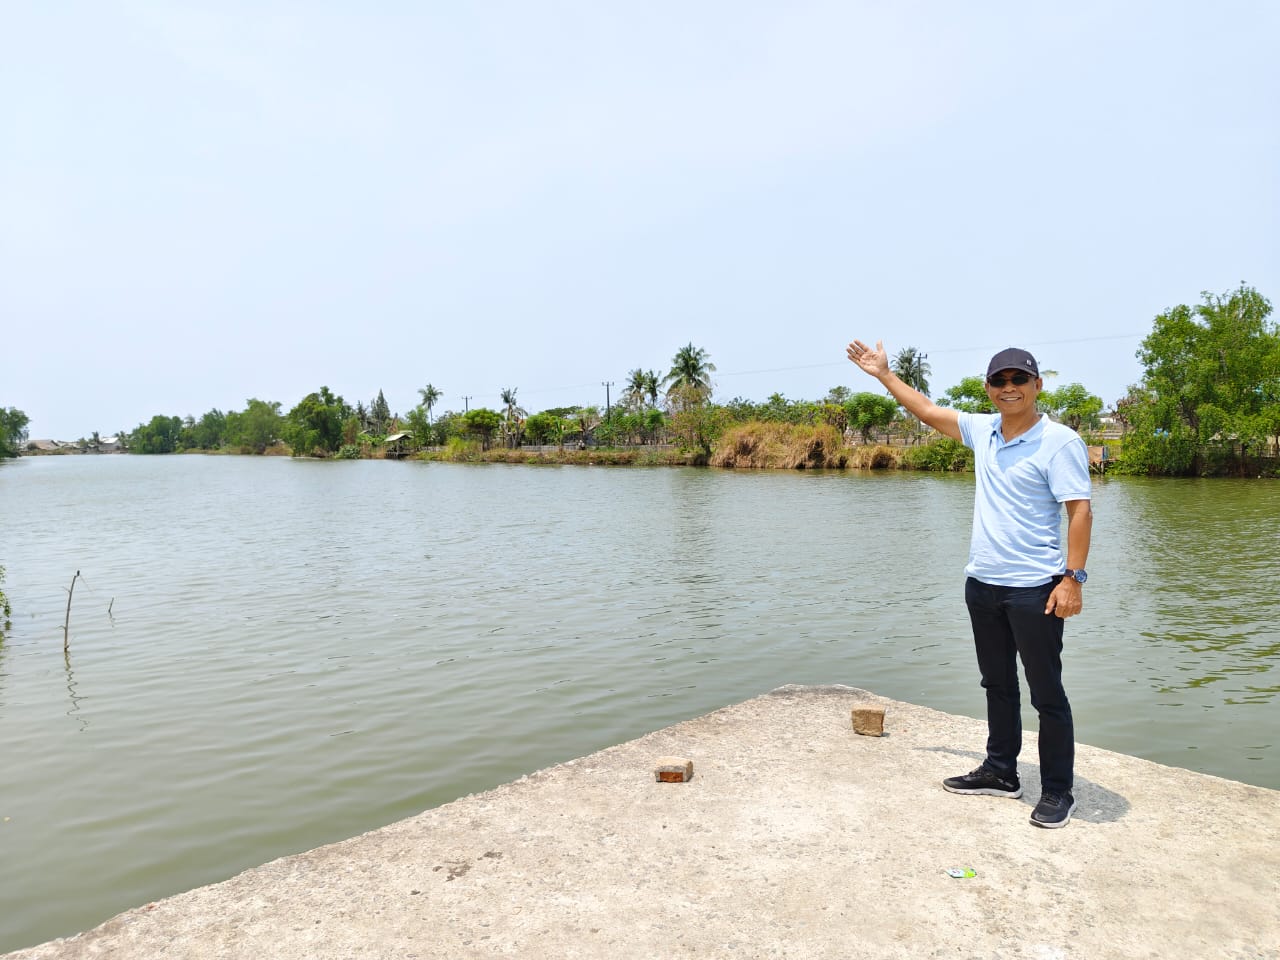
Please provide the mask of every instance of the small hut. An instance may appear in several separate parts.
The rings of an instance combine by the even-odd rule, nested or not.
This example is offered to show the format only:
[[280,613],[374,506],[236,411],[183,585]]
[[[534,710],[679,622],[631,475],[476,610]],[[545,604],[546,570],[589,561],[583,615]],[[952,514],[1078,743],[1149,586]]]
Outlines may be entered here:
[[390,459],[400,459],[407,455],[409,443],[412,439],[412,434],[408,432],[398,432],[385,437],[385,456]]

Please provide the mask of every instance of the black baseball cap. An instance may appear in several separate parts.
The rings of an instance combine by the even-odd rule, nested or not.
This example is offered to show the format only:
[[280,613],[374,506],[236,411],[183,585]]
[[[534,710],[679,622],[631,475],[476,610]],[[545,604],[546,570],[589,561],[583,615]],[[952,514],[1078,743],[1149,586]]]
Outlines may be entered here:
[[988,378],[994,374],[1006,369],[1026,370],[1038,378],[1039,374],[1037,361],[1029,352],[1016,348],[1007,348],[996,354],[991,360],[988,366],[987,373]]

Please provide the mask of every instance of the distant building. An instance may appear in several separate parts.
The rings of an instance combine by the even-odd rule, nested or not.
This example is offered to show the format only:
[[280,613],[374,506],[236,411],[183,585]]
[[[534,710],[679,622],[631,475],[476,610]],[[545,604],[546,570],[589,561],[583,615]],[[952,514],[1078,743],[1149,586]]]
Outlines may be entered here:
[[405,456],[407,452],[406,448],[408,444],[413,438],[411,433],[405,432],[398,432],[390,435],[385,438],[386,450],[385,455],[387,458],[398,459]]

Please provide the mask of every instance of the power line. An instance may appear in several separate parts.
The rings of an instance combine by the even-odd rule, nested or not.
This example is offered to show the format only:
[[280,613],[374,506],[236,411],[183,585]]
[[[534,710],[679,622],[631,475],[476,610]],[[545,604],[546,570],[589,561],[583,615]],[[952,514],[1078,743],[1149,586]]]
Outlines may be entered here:
[[[717,378],[722,378],[797,371],[842,368],[848,365],[847,359],[836,361],[725,372],[717,372]],[[1135,333],[1066,338],[1058,340],[1045,340],[1023,341],[1026,347],[1041,347],[1134,339],[1147,335],[1140,332]],[[993,349],[990,345],[978,346],[931,348],[932,355],[946,354],[985,353]],[[574,390],[584,390],[593,387],[595,383],[580,383],[562,386],[529,388],[528,394],[540,394]],[[466,401],[472,397],[463,397]]]
[[[847,360],[817,364],[799,365],[719,373],[718,377],[726,377],[816,369],[843,367],[849,364]],[[1060,340],[1049,341],[1039,340],[1025,342],[1028,347],[1036,347],[1127,339],[1145,336],[1141,333],[1087,337],[1076,337]],[[991,346],[969,346],[932,349],[934,354],[980,353],[989,351]]]

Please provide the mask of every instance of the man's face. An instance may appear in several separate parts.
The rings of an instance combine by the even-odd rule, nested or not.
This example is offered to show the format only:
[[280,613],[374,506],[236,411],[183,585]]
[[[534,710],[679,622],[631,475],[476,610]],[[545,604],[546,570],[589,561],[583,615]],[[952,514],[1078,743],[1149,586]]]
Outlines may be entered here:
[[1042,378],[1032,377],[1026,370],[1006,369],[990,376],[985,382],[987,394],[999,413],[1006,414],[1018,414],[1035,409],[1036,401],[1042,387]]

